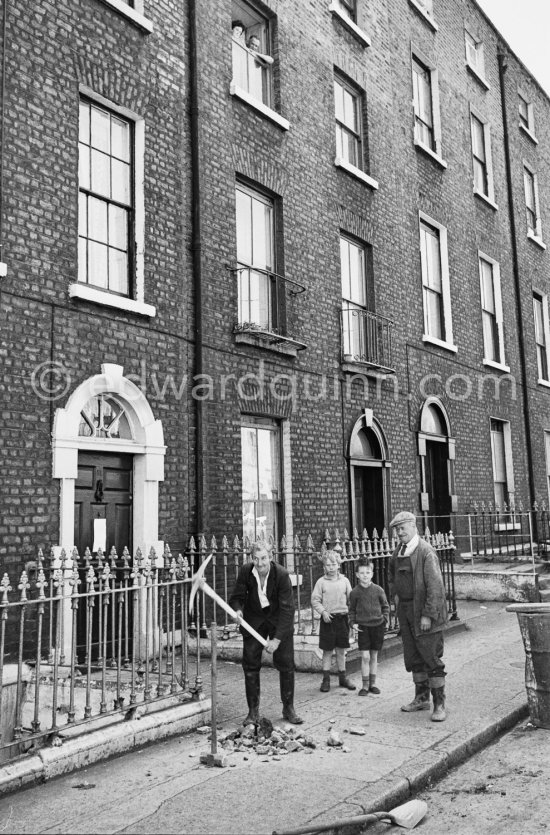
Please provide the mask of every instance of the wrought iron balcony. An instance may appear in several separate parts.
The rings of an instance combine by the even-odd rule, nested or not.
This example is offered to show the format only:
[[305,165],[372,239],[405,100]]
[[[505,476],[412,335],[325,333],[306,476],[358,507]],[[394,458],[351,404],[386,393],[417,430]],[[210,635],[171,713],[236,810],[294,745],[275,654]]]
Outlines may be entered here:
[[230,269],[237,275],[239,315],[238,322],[234,324],[233,332],[237,334],[249,334],[260,337],[270,343],[291,343],[298,351],[307,348],[305,344],[285,333],[285,324],[287,320],[287,312],[292,298],[306,291],[304,285],[270,270],[238,264]]
[[342,344],[342,361],[353,363],[361,363],[392,374],[395,370],[392,365],[392,332],[394,325],[393,321],[388,318],[345,302],[346,306],[341,310]]

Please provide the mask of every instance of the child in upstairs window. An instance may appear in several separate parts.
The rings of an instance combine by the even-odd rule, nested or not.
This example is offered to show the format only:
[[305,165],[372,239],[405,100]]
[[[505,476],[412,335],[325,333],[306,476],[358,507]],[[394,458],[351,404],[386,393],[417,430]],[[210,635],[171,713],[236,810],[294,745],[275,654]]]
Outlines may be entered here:
[[312,609],[321,616],[319,639],[319,646],[323,653],[322,663],[323,677],[320,690],[327,693],[330,689],[330,672],[333,650],[335,653],[340,686],[355,691],[355,686],[346,675],[346,651],[349,647],[349,632],[348,609],[351,587],[349,580],[340,573],[341,558],[338,552],[328,549],[321,558],[324,568],[324,576],[319,579],[315,585],[311,598]]

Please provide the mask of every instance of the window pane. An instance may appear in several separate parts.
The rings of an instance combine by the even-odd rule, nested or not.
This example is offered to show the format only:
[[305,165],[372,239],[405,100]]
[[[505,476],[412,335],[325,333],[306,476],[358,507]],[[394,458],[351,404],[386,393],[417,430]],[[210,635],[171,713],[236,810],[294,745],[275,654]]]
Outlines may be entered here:
[[122,250],[127,250],[127,225],[128,215],[127,211],[112,204],[109,208],[109,244]]
[[91,163],[92,167],[91,176],[91,190],[98,194],[110,197],[110,157],[93,149],[91,152]]
[[90,150],[88,146],[79,144],[79,188],[90,189]]
[[356,99],[348,90],[344,90],[343,102],[344,106],[344,118],[343,120],[347,127],[356,132],[357,132],[356,103]]
[[280,466],[278,446],[277,442],[278,436],[275,431],[262,429],[258,429],[258,436],[257,440],[258,446],[259,493],[260,499],[278,500],[280,497],[280,475],[279,470]]
[[88,282],[98,287],[104,288],[108,288],[108,249],[106,245],[100,244],[93,241],[88,241]]
[[87,236],[87,196],[81,193],[79,195],[79,235]]
[[93,106],[91,108],[91,143],[93,148],[109,153],[110,151],[110,114]]
[[246,319],[263,327],[271,327],[271,323],[269,315],[269,295],[270,279],[265,274],[250,270],[249,275],[249,318]]
[[492,265],[483,259],[480,261],[481,273],[482,299],[482,305],[484,309],[493,314],[496,314],[496,310],[494,288],[494,278]]
[[482,122],[472,115],[472,128],[473,152],[477,158],[483,161],[485,160],[484,131],[484,126]]
[[486,311],[482,311],[483,334],[485,359],[498,362],[499,360],[497,324],[494,316]]
[[130,128],[129,124],[120,120],[113,116],[111,119],[111,134],[112,144],[111,151],[112,155],[123,161],[130,162]]
[[107,222],[107,203],[92,197],[88,200],[88,236],[92,239],[98,242],[104,243],[108,243]]
[[242,427],[241,432],[242,475],[242,486],[243,500],[254,500],[258,498],[257,485],[257,453],[256,432],[254,428]]
[[236,221],[237,243],[237,261],[247,264],[252,264],[252,237],[251,214],[251,197],[237,188],[236,195]]
[[439,294],[426,290],[426,297],[427,319],[427,329],[428,335],[439,339],[443,339],[443,333],[441,317],[441,300]]
[[269,208],[259,201],[254,199],[252,201],[252,230],[253,262],[254,266],[265,268],[271,267],[271,247],[269,223],[270,215]]
[[79,141],[88,145],[90,141],[90,108],[89,103],[81,101],[79,111]]
[[111,195],[112,199],[122,203],[130,204],[130,165],[112,158],[112,186]]
[[359,305],[365,305],[366,301],[365,294],[366,294],[364,268],[364,260],[362,248],[351,244],[349,248],[350,258],[350,300]]
[[129,290],[128,281],[128,263],[127,254],[116,249],[109,248],[109,288],[111,291],[127,295]]
[[335,80],[334,85],[335,107],[335,111],[336,117],[339,121],[344,122],[344,89],[340,83]]
[[78,282],[87,283],[87,239],[80,237],[78,241]]

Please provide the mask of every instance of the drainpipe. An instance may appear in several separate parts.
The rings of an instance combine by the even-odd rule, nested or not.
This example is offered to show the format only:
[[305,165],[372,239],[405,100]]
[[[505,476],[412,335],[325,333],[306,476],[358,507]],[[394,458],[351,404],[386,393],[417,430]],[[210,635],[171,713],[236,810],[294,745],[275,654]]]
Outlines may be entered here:
[[4,202],[3,198],[4,192],[4,156],[5,152],[4,139],[5,113],[5,89],[6,69],[7,61],[6,57],[7,47],[7,24],[8,4],[9,0],[4,0],[3,8],[2,31],[2,53],[1,82],[0,125],[0,278],[7,276],[7,265],[3,259],[3,212]]
[[499,76],[503,122],[508,211],[511,234],[513,272],[516,301],[516,313],[517,327],[520,349],[519,355],[520,359],[521,381],[526,442],[529,487],[530,495],[530,509],[536,499],[531,430],[531,421],[527,385],[527,373],[525,353],[523,347],[527,344],[525,338],[520,273],[519,261],[517,245],[517,235],[513,189],[510,143],[505,85],[505,76],[507,69],[507,54],[499,49],[498,56]]
[[[201,194],[200,187],[199,118],[199,102],[198,87],[199,71],[197,53],[197,13],[196,0],[189,0],[189,65],[190,89],[191,162],[192,228],[192,242],[191,246],[193,275],[194,307],[194,377],[199,380],[203,372],[203,319],[201,226],[200,203]],[[204,402],[198,397],[195,401],[196,433],[195,456],[195,481],[196,495],[195,532],[200,535],[204,530],[204,448],[203,437],[204,415]]]

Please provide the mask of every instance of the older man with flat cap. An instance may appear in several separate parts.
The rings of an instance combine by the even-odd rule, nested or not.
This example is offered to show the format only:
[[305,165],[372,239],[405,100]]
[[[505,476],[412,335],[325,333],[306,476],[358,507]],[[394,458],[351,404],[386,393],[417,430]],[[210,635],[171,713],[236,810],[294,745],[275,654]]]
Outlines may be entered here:
[[446,717],[445,708],[445,666],[443,660],[444,641],[443,633],[448,617],[445,589],[437,554],[429,543],[419,537],[414,514],[406,511],[397,514],[390,523],[400,543],[390,558],[389,567],[390,592],[395,599],[403,646],[405,669],[412,674],[416,694],[410,703],[401,707],[404,712],[430,710],[430,690],[433,700],[432,721],[444,721]]

